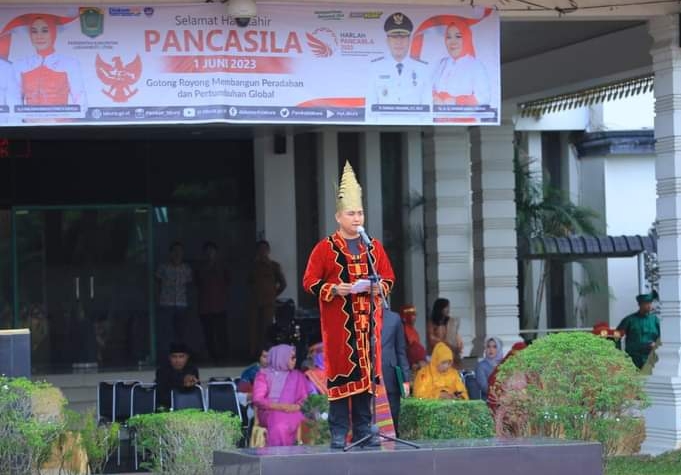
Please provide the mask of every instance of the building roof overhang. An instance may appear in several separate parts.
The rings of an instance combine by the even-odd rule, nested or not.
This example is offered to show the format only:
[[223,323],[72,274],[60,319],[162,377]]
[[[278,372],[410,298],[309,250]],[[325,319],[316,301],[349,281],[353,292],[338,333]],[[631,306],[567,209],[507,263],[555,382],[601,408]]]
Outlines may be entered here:
[[615,155],[649,155],[654,154],[655,150],[654,130],[627,130],[625,131],[601,131],[584,133],[576,137],[574,143],[578,153],[578,158],[597,157],[601,157]]
[[524,260],[553,259],[551,260],[573,261],[594,258],[631,257],[644,252],[656,253],[656,238],[649,236],[632,235],[628,236],[594,236],[576,235],[568,237],[535,237],[531,238],[521,237],[518,243],[518,258]]
[[519,112],[522,117],[538,117],[544,114],[558,112],[596,104],[646,93],[653,91],[654,75],[645,75],[638,77],[625,79],[588,88],[518,104]]

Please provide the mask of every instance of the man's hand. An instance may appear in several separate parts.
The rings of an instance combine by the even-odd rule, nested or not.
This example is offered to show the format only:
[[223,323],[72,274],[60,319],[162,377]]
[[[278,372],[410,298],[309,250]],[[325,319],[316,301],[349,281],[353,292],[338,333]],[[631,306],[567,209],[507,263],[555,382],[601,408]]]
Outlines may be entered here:
[[403,385],[404,393],[404,397],[408,397],[410,396],[411,388],[410,383],[408,382],[404,382]]
[[348,283],[341,283],[335,285],[336,291],[336,295],[345,296],[346,296],[351,293],[352,288],[352,284]]
[[457,333],[456,336],[455,348],[458,352],[462,352],[463,351],[464,343],[459,333]]
[[439,398],[442,399],[453,399],[454,396],[448,393],[447,391],[443,390],[441,392],[440,390]]
[[187,374],[189,375],[185,375],[183,382],[185,387],[190,388],[188,387],[192,387],[195,385],[199,382],[199,379],[195,376],[191,374]]

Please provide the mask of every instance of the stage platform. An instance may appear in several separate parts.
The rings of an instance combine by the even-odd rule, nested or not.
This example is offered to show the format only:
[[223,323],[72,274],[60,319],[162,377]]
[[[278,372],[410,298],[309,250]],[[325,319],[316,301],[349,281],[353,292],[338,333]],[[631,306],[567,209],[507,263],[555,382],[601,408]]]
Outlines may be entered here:
[[385,441],[380,448],[360,448],[347,452],[319,446],[315,447],[303,446],[236,450],[232,452],[216,452],[214,456],[214,475],[411,475],[486,475],[500,473],[507,475],[602,475],[603,466],[601,446],[597,443],[548,439],[477,439],[470,440],[432,441],[418,442],[422,448],[416,449],[400,444]]

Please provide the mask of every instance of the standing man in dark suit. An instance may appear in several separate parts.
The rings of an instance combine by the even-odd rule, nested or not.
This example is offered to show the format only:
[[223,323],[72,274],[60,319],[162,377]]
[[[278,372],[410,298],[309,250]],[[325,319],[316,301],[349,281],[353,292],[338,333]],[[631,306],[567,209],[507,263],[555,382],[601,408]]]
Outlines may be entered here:
[[406,354],[406,343],[403,326],[400,317],[396,312],[386,309],[383,313],[383,324],[381,332],[382,358],[382,368],[383,380],[386,390],[396,434],[399,438],[399,425],[400,403],[401,394],[402,390],[396,374],[396,368],[400,368],[405,382],[410,380],[410,372],[408,360]]

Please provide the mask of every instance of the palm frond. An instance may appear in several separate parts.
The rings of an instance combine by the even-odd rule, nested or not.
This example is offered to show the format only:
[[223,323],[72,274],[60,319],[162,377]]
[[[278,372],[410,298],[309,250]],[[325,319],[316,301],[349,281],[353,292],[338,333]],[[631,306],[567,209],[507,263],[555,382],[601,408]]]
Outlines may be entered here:
[[516,228],[519,235],[530,238],[539,236],[554,237],[564,237],[576,234],[598,235],[598,227],[596,223],[600,219],[599,214],[590,208],[574,204],[563,190],[550,185],[543,185],[538,172],[532,172],[529,166],[532,161],[526,160],[522,162],[516,156],[515,165],[516,188],[515,192],[516,202]]

